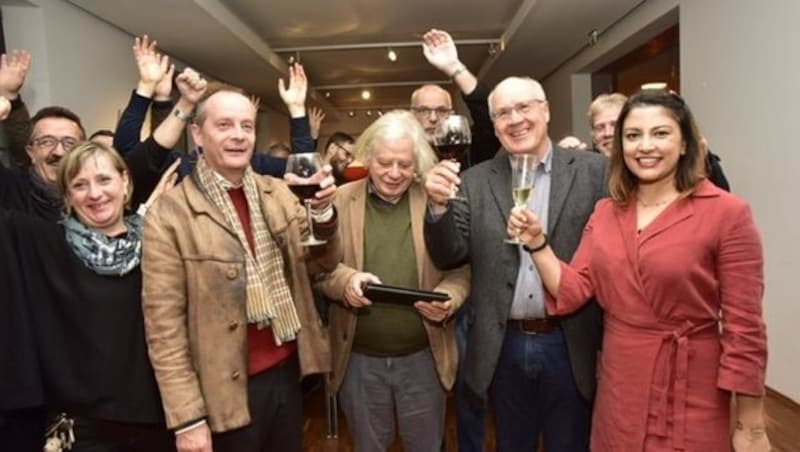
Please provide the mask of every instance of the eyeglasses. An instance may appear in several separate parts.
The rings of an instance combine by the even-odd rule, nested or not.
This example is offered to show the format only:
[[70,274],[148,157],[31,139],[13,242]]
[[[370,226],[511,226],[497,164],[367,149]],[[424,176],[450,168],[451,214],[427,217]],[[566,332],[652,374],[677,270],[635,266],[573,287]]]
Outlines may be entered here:
[[596,123],[592,128],[593,132],[598,133],[605,132],[606,128],[610,126],[613,132],[615,129],[617,122],[616,120],[613,121],[611,121],[603,123]]
[[525,102],[519,102],[510,107],[502,108],[495,111],[492,115],[492,119],[496,121],[507,121],[512,117],[513,111],[520,115],[528,115],[533,109],[535,104],[546,102],[543,100],[535,99]]
[[444,107],[431,108],[429,107],[411,107],[411,111],[415,114],[422,117],[430,116],[433,112],[439,119],[444,118],[450,115],[453,111],[452,109]]
[[31,145],[38,148],[48,150],[53,149],[60,143],[65,151],[70,151],[77,146],[80,141],[79,140],[68,136],[59,138],[47,135],[31,140]]

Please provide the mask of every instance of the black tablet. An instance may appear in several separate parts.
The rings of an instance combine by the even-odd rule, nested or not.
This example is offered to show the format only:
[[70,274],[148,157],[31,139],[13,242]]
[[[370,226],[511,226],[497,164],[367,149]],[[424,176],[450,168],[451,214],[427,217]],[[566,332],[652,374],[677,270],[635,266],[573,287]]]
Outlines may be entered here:
[[448,294],[441,292],[427,291],[411,289],[380,284],[366,283],[363,288],[363,292],[365,297],[374,302],[380,302],[406,304],[412,304],[417,301],[446,301],[451,298]]

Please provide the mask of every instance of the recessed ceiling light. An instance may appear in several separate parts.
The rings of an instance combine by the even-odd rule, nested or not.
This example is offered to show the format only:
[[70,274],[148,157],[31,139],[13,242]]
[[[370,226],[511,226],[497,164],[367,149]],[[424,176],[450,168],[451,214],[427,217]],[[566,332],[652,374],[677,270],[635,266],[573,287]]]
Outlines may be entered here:
[[369,100],[371,97],[371,93],[369,90],[365,89],[361,92],[361,96],[363,100]]
[[326,98],[330,98],[331,96],[331,92],[329,91],[325,91],[324,96]]
[[366,112],[366,116],[370,117],[372,116],[372,112],[371,110],[367,110]]
[[348,116],[352,118],[353,117],[355,116],[355,112],[351,110],[351,111],[348,112]]
[[397,54],[394,50],[390,48],[388,51],[387,56],[388,60],[392,62],[396,62],[398,58]]

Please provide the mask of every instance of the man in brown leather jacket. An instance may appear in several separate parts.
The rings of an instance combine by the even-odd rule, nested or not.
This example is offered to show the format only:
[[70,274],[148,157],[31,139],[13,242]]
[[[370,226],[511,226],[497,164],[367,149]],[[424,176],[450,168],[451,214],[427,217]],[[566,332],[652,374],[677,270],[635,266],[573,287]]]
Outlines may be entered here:
[[248,165],[254,148],[256,111],[248,98],[231,88],[223,88],[200,103],[192,130],[193,139],[204,151],[192,175],[163,196],[147,213],[143,243],[143,303],[149,349],[164,405],[168,427],[175,430],[177,451],[212,451],[221,451],[302,450],[302,399],[299,381],[301,375],[330,371],[329,344],[313,304],[309,274],[333,270],[342,257],[333,205],[335,186],[328,166],[311,177],[322,186],[312,206],[314,235],[327,240],[325,246],[303,247],[300,242],[309,230],[305,212],[284,181],[254,174]]

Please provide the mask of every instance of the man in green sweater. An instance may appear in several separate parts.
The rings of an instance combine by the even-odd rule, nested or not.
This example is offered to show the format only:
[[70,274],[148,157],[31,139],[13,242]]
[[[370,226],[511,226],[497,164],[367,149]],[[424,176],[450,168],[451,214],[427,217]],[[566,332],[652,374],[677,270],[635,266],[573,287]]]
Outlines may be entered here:
[[[366,163],[370,177],[339,188],[336,201],[344,257],[336,269],[323,277],[319,285],[324,294],[337,302],[331,305],[330,330],[333,367],[330,390],[338,392],[356,450],[386,450],[394,440],[397,426],[405,451],[439,451],[444,433],[446,393],[454,383],[457,359],[453,322],[448,321],[467,296],[470,270],[466,266],[447,272],[438,271],[428,256],[422,233],[427,199],[418,178],[435,164],[435,156],[426,139],[425,131],[409,112],[393,111],[384,115],[365,130],[355,145],[356,158]],[[448,293],[451,299],[441,302],[416,301],[412,304],[393,304],[365,297],[362,288],[368,282]]]

